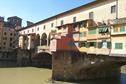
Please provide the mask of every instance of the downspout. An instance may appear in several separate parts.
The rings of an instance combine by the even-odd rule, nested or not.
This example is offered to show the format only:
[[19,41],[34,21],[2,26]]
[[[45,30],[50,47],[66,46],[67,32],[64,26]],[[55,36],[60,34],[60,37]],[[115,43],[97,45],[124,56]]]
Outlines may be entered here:
[[118,9],[119,3],[118,5],[118,0],[116,0],[116,19],[118,19]]

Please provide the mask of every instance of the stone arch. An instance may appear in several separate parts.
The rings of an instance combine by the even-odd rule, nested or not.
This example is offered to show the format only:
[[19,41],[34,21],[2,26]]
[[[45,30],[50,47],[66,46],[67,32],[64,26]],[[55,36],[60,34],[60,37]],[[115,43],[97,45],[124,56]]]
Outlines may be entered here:
[[42,46],[47,45],[47,34],[45,33],[43,33],[41,37],[41,44]]
[[40,53],[38,53],[32,56],[32,61],[34,66],[38,67],[42,67],[51,68],[52,66],[52,55],[50,53],[42,52]]
[[40,46],[40,35],[38,33],[35,38],[35,46]]

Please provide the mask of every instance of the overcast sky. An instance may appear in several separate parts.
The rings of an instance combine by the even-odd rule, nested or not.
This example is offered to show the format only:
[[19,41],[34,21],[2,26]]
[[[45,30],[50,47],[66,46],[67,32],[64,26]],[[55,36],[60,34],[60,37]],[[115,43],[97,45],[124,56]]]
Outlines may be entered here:
[[60,13],[74,8],[85,4],[90,2],[94,0],[1,0],[0,3],[0,16],[4,16],[6,18],[12,16],[18,16],[22,18],[23,20],[23,24],[25,27],[25,23],[24,22],[28,20],[33,22],[37,22],[44,19]]

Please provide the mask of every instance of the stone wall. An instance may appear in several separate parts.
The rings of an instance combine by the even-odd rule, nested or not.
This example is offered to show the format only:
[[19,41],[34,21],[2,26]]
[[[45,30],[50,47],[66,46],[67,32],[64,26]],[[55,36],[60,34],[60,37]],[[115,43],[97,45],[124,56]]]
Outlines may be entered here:
[[55,80],[72,81],[78,80],[91,79],[107,77],[116,76],[120,75],[120,66],[124,65],[120,62],[113,61],[109,60],[107,60],[107,56],[103,56],[89,55],[83,53],[75,52],[70,51],[72,52],[60,51],[59,52],[53,53],[52,62],[53,63],[52,67],[53,75],[52,73],[52,78]]
[[48,53],[43,52],[41,53],[36,53],[35,50],[23,50],[19,49],[18,52],[17,58],[17,62],[18,66],[29,66],[40,67],[51,68],[52,66],[52,55]]
[[10,52],[4,52],[6,51],[2,52],[4,51],[0,52],[0,67],[16,67],[17,65],[17,60],[16,62],[17,56],[17,50],[14,50]]
[[17,65],[20,66],[31,66],[32,64],[32,60],[31,59],[32,55],[36,54],[35,53],[35,51],[33,50],[26,50],[18,49],[17,58]]

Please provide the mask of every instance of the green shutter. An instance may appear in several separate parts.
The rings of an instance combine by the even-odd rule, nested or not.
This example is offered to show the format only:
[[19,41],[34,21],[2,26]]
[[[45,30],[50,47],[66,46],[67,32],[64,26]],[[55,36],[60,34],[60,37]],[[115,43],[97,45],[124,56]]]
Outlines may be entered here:
[[107,42],[107,48],[111,49],[111,42]]
[[97,43],[95,41],[94,43],[94,47],[96,48],[97,47]]
[[115,49],[123,49],[123,43],[115,43]]
[[120,26],[120,32],[125,32],[125,26]]
[[80,37],[84,37],[85,33],[84,32],[80,32]]
[[106,26],[104,29],[104,33],[108,32],[108,28]]
[[91,29],[93,30],[89,30],[88,34],[91,35],[96,34],[96,29]]
[[99,33],[102,33],[102,28],[99,28]]

